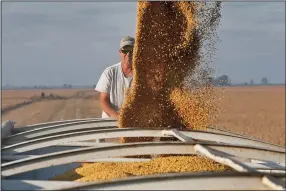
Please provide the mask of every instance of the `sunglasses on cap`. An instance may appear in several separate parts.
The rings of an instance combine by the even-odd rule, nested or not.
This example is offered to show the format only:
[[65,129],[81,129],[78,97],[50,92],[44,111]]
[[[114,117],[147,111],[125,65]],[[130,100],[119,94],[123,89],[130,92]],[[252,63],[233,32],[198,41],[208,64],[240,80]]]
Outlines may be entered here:
[[133,53],[133,49],[121,49],[120,51],[124,54]]

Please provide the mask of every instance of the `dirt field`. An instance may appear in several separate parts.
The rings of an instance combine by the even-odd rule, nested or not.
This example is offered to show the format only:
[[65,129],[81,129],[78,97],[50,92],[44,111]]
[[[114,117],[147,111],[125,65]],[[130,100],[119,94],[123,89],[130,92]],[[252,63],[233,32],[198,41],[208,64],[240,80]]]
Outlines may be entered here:
[[[272,143],[286,146],[285,145],[285,86],[274,87],[230,87],[226,88],[222,105],[224,110],[213,125],[215,127],[250,136]],[[47,94],[51,93],[67,97],[69,99],[57,99],[37,101],[31,104],[20,107],[7,112],[2,115],[2,122],[9,119],[16,121],[18,127],[30,124],[52,121],[80,118],[101,117],[101,111],[98,99],[98,94],[92,89],[90,90],[21,90],[15,90],[3,91],[2,105],[8,106],[17,102],[21,102],[35,95],[40,95],[43,91]]]
[[3,95],[2,104],[7,107],[17,103],[12,101],[14,96],[17,101],[21,99],[22,101],[29,100],[31,96],[37,95],[38,97],[43,92],[48,95],[51,93],[57,95],[65,97],[65,99],[49,99],[40,101],[36,101],[31,104],[22,106],[16,109],[6,112],[2,116],[2,121],[9,120],[13,120],[17,122],[16,127],[19,127],[31,124],[53,121],[63,120],[84,118],[97,117],[101,116],[101,112],[98,100],[98,93],[93,90],[78,89],[66,90],[15,90],[3,91]]
[[48,89],[39,89],[35,90],[4,90],[2,94],[2,107],[0,108],[5,108],[15,104],[20,103],[24,101],[26,101],[32,98],[33,97],[41,96],[42,91],[45,95],[49,95],[50,93],[54,93],[52,94],[65,97],[68,97],[73,96],[76,92],[77,94],[78,90],[70,89],[52,89],[54,90]]

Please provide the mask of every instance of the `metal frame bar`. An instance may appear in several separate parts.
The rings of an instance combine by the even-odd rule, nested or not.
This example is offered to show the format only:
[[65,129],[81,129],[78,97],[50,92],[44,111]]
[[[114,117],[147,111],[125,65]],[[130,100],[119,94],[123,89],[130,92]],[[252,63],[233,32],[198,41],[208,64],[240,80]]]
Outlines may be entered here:
[[77,142],[61,143],[56,146],[67,146],[76,147],[74,146],[81,147],[102,147],[107,146],[118,145],[118,143],[113,143],[105,142],[99,143],[93,142],[83,141],[79,141],[81,142]]
[[71,132],[80,131],[84,129],[86,130],[93,129],[99,129],[116,128],[117,123],[108,121],[86,121],[82,122],[76,122],[60,124],[43,127],[38,128],[12,135],[4,138],[2,141],[5,144],[13,142],[18,142],[27,140],[32,139],[39,138],[47,136],[55,135],[58,133]]
[[[55,165],[66,164],[78,161],[111,157],[126,156],[143,155],[166,154],[196,154],[195,148],[195,144],[190,143],[172,142],[152,142],[142,143],[123,144],[105,147],[96,148],[92,147],[77,149],[70,151],[57,152],[55,153],[44,155],[30,159],[19,160],[2,164],[2,176],[9,176],[20,173],[38,169]],[[207,146],[212,149],[225,152],[231,155],[238,157],[265,159],[280,162],[284,161],[285,157],[284,153],[275,152],[267,150],[260,149],[248,147],[244,147],[231,145],[225,145],[205,143],[199,143],[199,144]]]
[[256,139],[253,137],[248,137],[242,134],[240,134],[236,133],[221,129],[213,127],[209,127],[208,126],[207,131],[215,133],[225,134],[228,135],[237,136],[245,138],[249,138],[259,141],[261,140]]
[[263,141],[252,136],[248,136],[241,134],[236,133],[225,130],[220,129],[212,127],[208,127],[207,130],[207,132],[216,133],[220,134],[233,136],[238,137],[245,139],[252,140],[257,142],[264,143],[268,145],[270,145],[274,147],[280,148],[284,148],[284,149],[286,148],[280,145],[275,144]]
[[[187,135],[197,139],[208,140],[210,137],[212,142],[213,141],[220,142],[222,137],[228,140],[223,140],[224,142],[227,141],[228,144],[231,140],[231,142],[235,142],[238,144],[242,142],[244,142],[248,145],[249,144],[263,146],[268,148],[281,150],[285,150],[285,147],[275,145],[260,141],[259,140],[251,139],[239,136],[222,134],[217,133],[200,131],[185,130],[183,131],[179,131],[184,134],[187,133]],[[140,129],[147,130],[154,130],[161,131],[157,129],[156,128],[152,129],[145,128],[142,128]],[[123,129],[131,129],[129,128],[120,128]],[[69,133],[69,131],[66,131],[66,133]],[[82,127],[78,129],[81,130]]]
[[[255,169],[260,172],[275,173],[286,173],[285,168],[285,166],[274,166],[270,164],[262,164],[247,162],[242,163],[250,168],[251,168]],[[101,158],[99,159],[95,159],[76,161],[77,162],[81,163],[86,162],[131,162],[144,161],[148,161],[152,159],[131,158]],[[43,157],[40,155],[2,155],[2,163],[3,165],[3,161],[9,162],[17,160],[27,159],[31,157]]]
[[149,190],[153,190],[157,189],[164,190],[181,190],[179,189],[188,190],[212,190],[216,189],[221,190],[233,190],[231,189],[240,190],[266,190],[270,188],[269,185],[263,183],[262,180],[263,175],[256,173],[220,173],[222,172],[214,173],[203,172],[201,173],[175,173],[155,175],[122,179],[113,180],[112,182],[104,181],[106,182],[96,182],[83,184],[81,185],[62,188],[62,190],[114,190],[142,190],[140,189]]
[[248,167],[250,166],[245,165],[237,160],[236,160],[233,158],[228,157],[226,153],[213,149],[208,148],[207,146],[203,146],[199,144],[196,144],[194,147],[196,152],[204,156],[217,162],[228,166],[240,172],[251,172],[256,171],[255,169]]
[[173,130],[162,130],[161,133],[163,136],[171,136],[175,137],[183,142],[192,142],[192,143],[196,141],[191,138],[187,136],[183,133],[175,129],[171,129]]
[[262,183],[267,186],[275,190],[285,190],[285,182],[282,181],[269,176],[264,176],[262,179]]
[[266,173],[271,174],[276,174],[274,173],[282,174],[282,173],[286,174],[285,168],[284,170],[269,169],[257,169],[258,172]]
[[[8,152],[12,151],[19,152],[24,152],[45,147],[56,145],[63,143],[74,142],[98,139],[109,138],[115,138],[123,136],[129,136],[134,137],[142,135],[146,137],[161,136],[160,131],[150,130],[139,130],[132,128],[134,129],[125,129],[117,128],[115,129],[93,130],[91,130],[79,132],[68,133],[52,136],[42,138],[26,141],[19,143],[2,147],[1,151],[4,152]],[[125,133],[121,133],[124,132],[125,130]]]
[[[257,163],[252,161],[250,162],[246,161],[243,159],[239,158],[238,160],[248,167],[253,169],[257,169],[257,171],[271,173],[286,173],[285,168],[285,164],[271,163],[267,162],[261,163]],[[10,154],[8,155],[2,155],[2,164],[4,160],[5,161],[7,162],[24,159],[28,159],[30,157],[36,157],[36,156],[40,157],[45,155],[16,155]],[[90,162],[101,161],[105,161],[114,162],[114,160],[115,158],[107,158],[108,159],[99,159],[80,161],[75,161],[78,162],[85,162],[89,161]],[[228,157],[227,153],[223,153],[223,158],[226,158],[231,160],[237,160],[233,157]],[[128,162],[130,158],[116,158],[116,161],[117,160],[124,161]],[[101,145],[109,146],[114,145],[118,145],[116,144],[105,143],[103,144],[99,144],[98,148]],[[195,149],[197,153],[197,154],[201,154],[199,150],[198,152],[197,146],[199,146],[204,147],[200,145],[195,145]],[[134,158],[131,160],[142,160],[140,159]],[[235,169],[232,165],[231,167]],[[218,162],[221,162],[219,161],[215,160]],[[239,169],[236,169],[237,170],[239,171]],[[215,151],[218,152],[220,151]],[[148,160],[150,159],[145,159]]]
[[275,150],[283,152],[285,152],[285,147],[273,145],[268,143],[253,139],[240,137],[241,136],[222,134],[210,132],[198,131],[179,131],[194,139],[197,139],[207,141],[212,141],[220,143],[228,143],[240,145],[250,145],[259,147],[263,147],[268,149]]
[[[29,129],[33,129],[39,127],[46,127],[47,125],[64,124],[72,122],[79,122],[98,121],[108,121],[117,123],[117,121],[115,119],[111,118],[84,118],[82,119],[78,119],[61,121],[57,121],[45,123],[41,123],[33,125],[26,126],[26,127],[17,128],[14,130],[21,130],[21,132],[24,131],[28,131]],[[252,137],[247,136],[236,133],[231,132],[226,130],[222,130],[217,128],[212,127],[208,127],[207,131],[209,132],[222,134],[223,135],[227,135],[244,138],[250,140],[252,140],[258,142],[264,143],[268,145],[273,145],[271,146],[277,147],[284,148],[279,145],[272,144],[264,142],[260,140],[256,139]]]
[[[60,125],[56,125],[54,130],[49,129],[54,127],[53,126],[45,127],[27,131],[11,136],[5,140],[7,146],[7,140],[9,144],[15,144],[17,139],[23,141],[23,137],[19,138],[22,136],[27,136],[28,140],[35,139],[52,135],[56,132],[59,132]],[[80,126],[80,123],[81,124],[93,122],[95,123],[99,122],[101,127],[104,127],[104,124],[108,121],[110,122],[109,127],[111,124],[113,125],[117,124],[117,121],[111,118],[103,119],[95,118],[92,118],[88,119],[82,119],[70,120],[54,122],[46,123],[41,123],[40,125],[45,125],[55,123],[61,123],[64,128],[66,128],[66,133],[73,132],[75,131],[68,131],[68,129],[77,130],[77,128],[80,132],[84,127]],[[214,129],[216,128],[209,127],[208,130],[212,130],[219,131],[220,136],[221,135],[226,135],[232,137],[241,138],[238,140],[231,140],[240,143],[243,137],[244,143],[245,141],[249,142],[244,144],[258,144],[262,146],[262,145],[268,148],[283,150],[285,150],[285,147],[268,143],[255,139],[247,137],[238,134],[227,132],[229,131]],[[199,136],[205,136],[203,133],[207,133],[203,131],[193,131],[191,132],[197,133],[201,132],[202,134],[196,134]],[[75,125],[75,124],[79,125],[78,127],[69,127],[69,125]],[[39,123],[35,125],[29,126],[30,127],[39,126]],[[213,132],[208,132],[210,136],[210,134],[218,134]],[[50,133],[45,133],[41,131],[50,131]],[[154,128],[150,130],[159,130],[156,128]],[[189,130],[185,130],[185,132],[191,131]],[[60,132],[63,132],[63,128]],[[15,142],[11,141],[15,139]],[[217,141],[221,141],[219,140],[214,140]]]
[[[98,182],[86,183],[66,181],[45,181],[23,180],[2,180],[2,189],[7,190],[23,190],[37,190],[41,189],[46,190],[117,190],[134,190],[138,189],[151,190],[157,189],[172,190],[178,190],[182,189],[187,190],[202,190],[200,189],[212,190],[216,189],[223,190],[237,189],[244,190],[266,190],[271,188],[271,185],[264,184],[261,178],[265,178],[259,174],[239,173],[214,173],[213,174],[207,173],[179,173],[154,175],[148,176],[115,180],[111,182]],[[280,178],[276,175],[276,179]]]
[[73,187],[83,185],[86,183],[67,181],[49,181],[29,180],[1,180],[2,188],[1,190],[5,190],[9,191],[14,190],[30,190],[28,191],[35,190],[58,190],[67,187]]
[[[77,148],[82,147],[80,148],[85,147],[99,147],[108,146],[117,145],[120,143],[104,142],[100,142],[100,143],[92,141],[93,142],[89,141],[77,141],[79,142],[74,142],[60,143],[56,145],[52,146],[53,147],[70,147],[72,148],[75,147]],[[6,155],[9,154],[7,155],[12,155],[19,154],[18,152],[12,151],[10,152],[3,152],[2,156]],[[44,150],[48,147],[43,147],[45,148],[41,148]]]
[[31,130],[37,128],[49,126],[53,125],[62,124],[73,122],[88,121],[116,121],[115,119],[109,118],[81,118],[83,119],[78,119],[64,120],[48,122],[41,123],[30,125],[25,126],[18,128],[16,128],[17,132],[21,132]]
[[[199,154],[203,154],[202,155],[217,162],[228,166],[240,172],[262,172],[270,174],[279,173],[284,173],[285,175],[285,166],[283,170],[268,170],[270,169],[264,170],[265,169],[261,170],[262,169],[256,170],[258,169],[253,168],[253,165],[248,165],[232,157],[229,157],[229,154],[222,151],[219,151],[215,149],[211,149],[206,146],[203,146],[199,144],[196,144],[194,147],[196,152]],[[277,183],[275,180],[275,183],[271,184],[274,189],[273,184],[277,187]],[[280,187],[277,188],[281,188],[281,186],[279,185]]]
[[134,178],[130,178],[123,180],[122,179],[113,181],[108,183],[106,182],[97,182],[87,183],[64,181],[45,181],[23,180],[2,180],[2,190],[19,190],[20,187],[22,191],[23,190],[37,190],[41,189],[46,190],[137,190],[152,190],[156,189],[165,190],[202,190],[200,189],[211,190],[217,189],[222,190],[229,190],[233,189],[238,190],[267,190],[271,188],[271,185],[264,184],[261,180],[261,175],[255,175],[233,173],[231,174],[229,173],[224,175],[217,173],[214,174],[214,178],[207,173],[200,173],[196,174],[188,173],[179,174],[167,174]]
[[[243,164],[251,168],[257,169],[257,171],[259,171],[264,172],[260,170],[280,170],[279,171],[279,173],[284,173],[286,172],[285,170],[285,166],[280,165],[274,166],[268,163],[264,164],[260,164],[248,162],[243,162]],[[266,172],[268,171],[264,171]]]
[[[115,129],[109,128],[111,129],[97,130],[90,130],[78,132],[66,133],[58,135],[45,137],[37,139],[30,140],[2,147],[2,152],[9,152],[13,151],[18,152],[23,152],[45,147],[56,145],[68,142],[83,141],[94,139],[114,138],[123,137],[140,137],[138,136],[147,137],[162,137],[162,131],[160,130],[147,129],[129,128],[113,128]],[[227,144],[248,145],[252,145],[256,147],[262,147],[266,149],[270,149],[274,151],[281,152],[285,152],[285,148],[279,147],[274,147],[270,145],[250,140],[246,140],[242,138],[230,136],[231,135],[221,135],[207,132],[193,131],[180,131],[181,134],[185,135],[194,139],[206,140],[211,141],[223,142]],[[8,141],[6,144],[10,142]]]
[[[102,158],[98,159],[91,159],[85,160],[75,161],[76,163],[81,162],[79,163],[90,162],[135,162],[150,161],[151,159],[133,158]],[[31,159],[37,157],[42,157],[43,155],[42,156],[36,155],[4,155],[3,157],[2,155],[2,160],[11,161],[21,160],[26,159]]]

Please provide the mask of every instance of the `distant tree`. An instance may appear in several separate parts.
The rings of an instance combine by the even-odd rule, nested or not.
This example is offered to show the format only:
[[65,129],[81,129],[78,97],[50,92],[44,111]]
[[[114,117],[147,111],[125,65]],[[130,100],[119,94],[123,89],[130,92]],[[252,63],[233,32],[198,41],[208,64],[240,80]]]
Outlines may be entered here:
[[263,85],[267,85],[268,83],[268,79],[265,77],[263,77],[261,81],[262,86]]
[[252,78],[250,81],[250,85],[254,85],[254,80]]
[[216,79],[216,83],[221,86],[226,86],[231,84],[230,81],[229,77],[227,76],[229,75],[225,75],[225,74],[221,76]]
[[96,87],[95,83],[93,86],[93,89],[97,88]]
[[244,85],[247,86],[248,86],[248,82],[245,82]]

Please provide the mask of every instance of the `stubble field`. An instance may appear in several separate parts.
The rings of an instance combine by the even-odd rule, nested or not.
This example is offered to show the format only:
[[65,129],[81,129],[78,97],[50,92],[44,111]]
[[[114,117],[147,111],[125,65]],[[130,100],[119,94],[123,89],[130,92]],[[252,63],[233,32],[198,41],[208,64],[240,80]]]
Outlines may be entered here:
[[[284,146],[286,145],[285,140],[285,86],[259,86],[255,87],[227,87],[224,91],[224,96],[222,104],[223,111],[212,125],[214,127],[257,138],[267,142]],[[51,99],[41,99],[26,105],[23,105],[2,113],[2,121],[9,120],[13,120],[17,122],[16,127],[20,127],[26,125],[44,122],[83,118],[92,118],[101,117],[101,110],[99,102],[99,96],[97,92],[91,89],[84,89],[50,90],[2,90],[2,103],[1,110],[16,104],[21,103],[34,97],[39,97],[43,91],[47,96],[51,93],[60,97]],[[220,92],[220,88],[216,89]]]
[[236,133],[243,134],[257,138],[270,143],[286,146],[285,139],[285,86],[270,86],[266,87],[258,86],[256,87],[230,87],[225,90],[222,106],[224,110],[219,116],[213,126],[217,127],[221,129],[229,130]]

